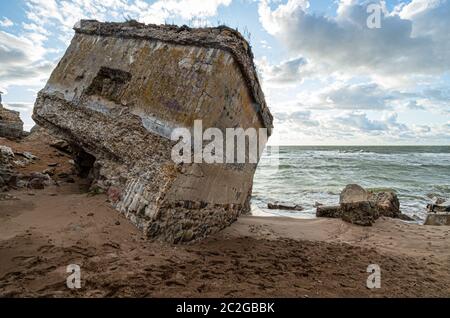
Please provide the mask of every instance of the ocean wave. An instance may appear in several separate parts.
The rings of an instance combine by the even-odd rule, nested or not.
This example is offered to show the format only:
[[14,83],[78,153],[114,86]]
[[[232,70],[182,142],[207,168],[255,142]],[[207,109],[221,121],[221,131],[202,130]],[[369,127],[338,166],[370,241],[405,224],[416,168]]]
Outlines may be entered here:
[[[284,201],[302,205],[309,211],[313,211],[313,206],[316,201],[326,204],[337,204],[340,191],[348,184],[356,183],[368,188],[394,188],[398,193],[402,208],[406,214],[426,216],[427,193],[435,193],[440,196],[450,197],[450,147],[445,148],[421,147],[322,147],[290,147],[285,149],[278,166],[268,165],[263,159],[257,170],[254,182],[254,189],[258,197],[253,199],[259,206],[264,208],[271,201]],[[439,153],[439,149],[443,149],[444,153]]]

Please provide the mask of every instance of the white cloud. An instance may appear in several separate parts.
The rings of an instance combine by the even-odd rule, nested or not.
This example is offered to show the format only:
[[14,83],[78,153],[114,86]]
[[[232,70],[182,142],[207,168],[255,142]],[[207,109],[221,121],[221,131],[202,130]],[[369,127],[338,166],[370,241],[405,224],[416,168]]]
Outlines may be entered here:
[[299,82],[303,80],[303,74],[308,72],[307,63],[305,59],[301,57],[285,61],[277,65],[271,65],[265,56],[261,59],[256,61],[256,64],[261,78],[265,83],[269,84],[283,84]]
[[299,105],[307,108],[322,109],[350,109],[357,110],[370,109],[381,110],[393,108],[393,104],[397,103],[401,100],[410,96],[410,94],[386,90],[375,83],[364,83],[352,84],[337,82],[316,91],[305,91],[298,94]]
[[398,114],[395,112],[384,112],[380,119],[370,118],[367,113],[360,111],[350,111],[327,113],[323,113],[307,111],[301,111],[299,112],[279,112],[274,114],[276,124],[274,133],[278,136],[278,140],[283,144],[370,144],[433,144],[446,142],[450,133],[450,124],[419,125],[415,124],[410,125],[406,125],[398,121]]
[[31,33],[20,36],[16,36],[12,34],[0,31],[0,87],[7,87],[13,85],[41,85],[49,75],[53,65],[51,62],[45,60],[45,50],[42,44],[42,38],[36,37],[36,33]]
[[[259,60],[257,64],[264,84],[269,87],[265,92],[275,111],[274,117],[282,140],[290,140],[294,143],[302,143],[306,140],[314,140],[310,143],[359,143],[386,143],[421,142],[425,143],[448,142],[449,127],[442,124],[442,116],[450,115],[450,95],[448,74],[450,74],[450,0],[412,0],[407,3],[400,3],[390,12],[381,1],[383,14],[380,29],[368,29],[366,5],[370,1],[360,0],[337,0],[338,8],[334,16],[325,16],[311,11],[307,0],[286,0],[281,3],[264,0],[259,3],[259,18],[264,29],[282,43],[291,58],[279,64],[272,64],[266,59]],[[293,87],[290,93],[280,89],[287,84]],[[277,83],[280,88],[272,90]],[[297,63],[300,56],[302,64]],[[420,118],[422,112],[426,116]]]
[[160,12],[164,12],[169,16],[178,16],[186,20],[191,19],[195,17],[209,17],[217,15],[217,10],[219,6],[228,6],[231,2],[231,0],[210,0],[206,1],[202,0],[167,0],[165,1],[157,1],[155,4],[151,5],[151,9]]
[[290,124],[296,124],[309,127],[316,127],[320,125],[319,121],[312,118],[312,114],[311,111],[295,111],[291,112],[280,112],[274,113],[275,122],[280,124],[282,125],[287,123]]
[[380,81],[386,76],[405,79],[414,75],[440,75],[450,70],[449,37],[450,21],[449,17],[450,9],[450,0],[440,0],[426,1],[428,5],[423,5],[425,0],[414,0],[408,5],[402,7],[398,13],[394,11],[383,16],[380,29],[369,29],[366,23],[368,15],[366,11],[366,6],[356,1],[340,1],[337,17],[329,17],[308,13],[306,0],[289,0],[286,4],[280,5],[275,9],[271,9],[268,1],[261,1],[259,8],[260,20],[264,28],[285,44],[292,54],[301,55],[315,63],[322,63],[326,65],[329,71],[338,71],[352,74],[369,75]]
[[100,0],[68,1],[44,0],[28,0],[28,11],[27,16],[32,22],[38,25],[44,25],[53,24],[61,26],[63,30],[69,32],[75,23],[81,19],[96,19],[102,21],[123,21],[129,18],[135,19],[141,22],[161,24],[170,19],[177,18],[188,20],[196,18],[204,18],[211,17],[216,15],[220,6],[229,6],[232,0],[160,0],[150,4],[141,0],[108,0],[104,1]]
[[0,20],[0,26],[3,27],[7,28],[13,26],[14,24],[11,20],[5,17],[4,18]]
[[348,130],[354,130],[364,132],[388,132],[392,134],[394,132],[398,133],[399,132],[408,130],[407,126],[403,124],[397,123],[398,113],[391,113],[385,114],[381,120],[369,119],[365,113],[361,112],[353,112],[341,117],[335,118],[335,121],[340,124]]

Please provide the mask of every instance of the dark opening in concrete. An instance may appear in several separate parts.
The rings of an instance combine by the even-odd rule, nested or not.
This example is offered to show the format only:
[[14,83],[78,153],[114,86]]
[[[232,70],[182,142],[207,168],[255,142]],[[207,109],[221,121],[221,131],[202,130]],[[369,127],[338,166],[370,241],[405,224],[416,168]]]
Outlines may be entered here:
[[101,67],[99,71],[86,91],[86,95],[96,95],[101,96],[109,100],[120,103],[120,99],[128,84],[132,77],[130,73],[118,69],[114,69],[106,67]]
[[75,165],[77,169],[78,175],[82,178],[86,178],[94,180],[95,177],[94,166],[96,159],[95,157],[81,149],[77,149],[75,153],[74,159]]

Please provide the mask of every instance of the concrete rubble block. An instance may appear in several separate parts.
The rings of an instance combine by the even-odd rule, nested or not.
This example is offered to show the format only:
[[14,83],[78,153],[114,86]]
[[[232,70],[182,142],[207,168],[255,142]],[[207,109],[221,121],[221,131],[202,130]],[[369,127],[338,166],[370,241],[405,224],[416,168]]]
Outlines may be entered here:
[[0,145],[0,163],[3,164],[9,164],[15,157],[14,151],[9,147],[2,145]]
[[450,226],[450,213],[431,213],[429,214],[428,214],[424,224],[426,225],[437,226]]
[[236,164],[174,163],[171,158],[171,150],[175,143],[169,139],[173,129],[180,127],[193,129],[194,120],[201,119],[204,130],[211,127],[219,128],[225,134],[226,128],[263,128],[272,129],[272,118],[259,83],[250,46],[238,32],[226,27],[193,29],[186,27],[146,25],[132,21],[125,23],[103,23],[84,19],[75,26],[75,35],[67,51],[36,100],[33,117],[37,124],[47,129],[54,135],[68,142],[75,154],[75,162],[83,173],[105,186],[113,206],[147,234],[149,238],[175,243],[201,239],[224,228],[236,220],[239,215],[249,210],[255,163]]
[[0,192],[7,190],[11,182],[15,179],[15,174],[13,170],[13,162],[15,157],[14,153],[12,149],[4,145],[0,145]]
[[379,217],[377,210],[373,202],[367,201],[362,201],[360,202],[341,203],[340,207],[341,209],[341,218],[345,221],[356,225],[365,226],[371,226]]
[[340,195],[339,205],[331,206],[318,205],[316,208],[316,217],[337,218],[341,218],[343,221],[357,225],[364,226],[371,226],[379,216],[375,203],[370,201],[368,192],[360,186],[356,184],[348,184],[342,191]]
[[428,213],[441,212],[450,212],[450,201],[438,201],[441,203],[437,204],[429,204],[427,205],[427,209]]
[[23,129],[23,122],[20,118],[19,112],[11,110],[4,108],[0,102],[0,137],[10,138],[17,139],[23,137],[24,132]]
[[360,186],[356,184],[348,184],[343,190],[340,195],[340,199],[339,204],[346,203],[368,201],[369,196],[367,191],[363,188]]
[[316,207],[316,215],[317,217],[334,218],[341,218],[342,211],[340,205],[334,206],[329,206],[321,205]]
[[380,191],[376,192],[372,191],[369,191],[369,200],[374,202],[381,216],[391,217],[394,218],[398,217],[401,213],[400,208],[400,203],[398,197],[395,192],[391,191]]
[[381,191],[368,191],[369,197],[369,201],[373,202],[375,205],[379,215],[384,217],[397,218],[406,221],[414,221],[414,219],[405,214],[402,213],[400,209],[400,202],[396,193],[392,190],[385,190]]

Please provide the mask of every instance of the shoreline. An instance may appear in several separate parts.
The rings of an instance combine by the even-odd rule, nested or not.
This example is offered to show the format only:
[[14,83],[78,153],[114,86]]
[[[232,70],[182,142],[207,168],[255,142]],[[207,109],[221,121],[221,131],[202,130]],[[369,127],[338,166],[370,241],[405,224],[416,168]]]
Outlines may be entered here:
[[[448,297],[450,293],[450,274],[447,267],[450,256],[450,228],[414,225],[397,220],[381,218],[370,228],[354,226],[337,219],[316,219],[306,220],[278,217],[242,216],[234,224],[206,240],[186,245],[172,245],[149,241],[121,215],[109,206],[104,195],[89,196],[80,191],[79,183],[49,187],[31,194],[26,191],[12,191],[13,195],[21,200],[0,201],[0,295],[11,297],[405,297]],[[80,264],[83,284],[81,290],[70,290],[65,285],[68,264]],[[380,263],[382,274],[382,288],[371,290],[366,287],[367,265]]]
[[[275,211],[285,211],[283,214],[281,213],[272,212],[272,213],[264,211],[255,204],[252,204],[251,215],[252,216],[266,218],[283,218],[299,220],[311,220],[320,219],[323,217],[317,217],[315,211],[312,213],[305,213],[304,211],[298,212],[294,212],[286,210],[272,210]],[[425,220],[421,219],[416,219],[412,221],[401,220],[404,222],[409,224],[424,225]],[[287,214],[293,214],[291,215],[285,215]]]

